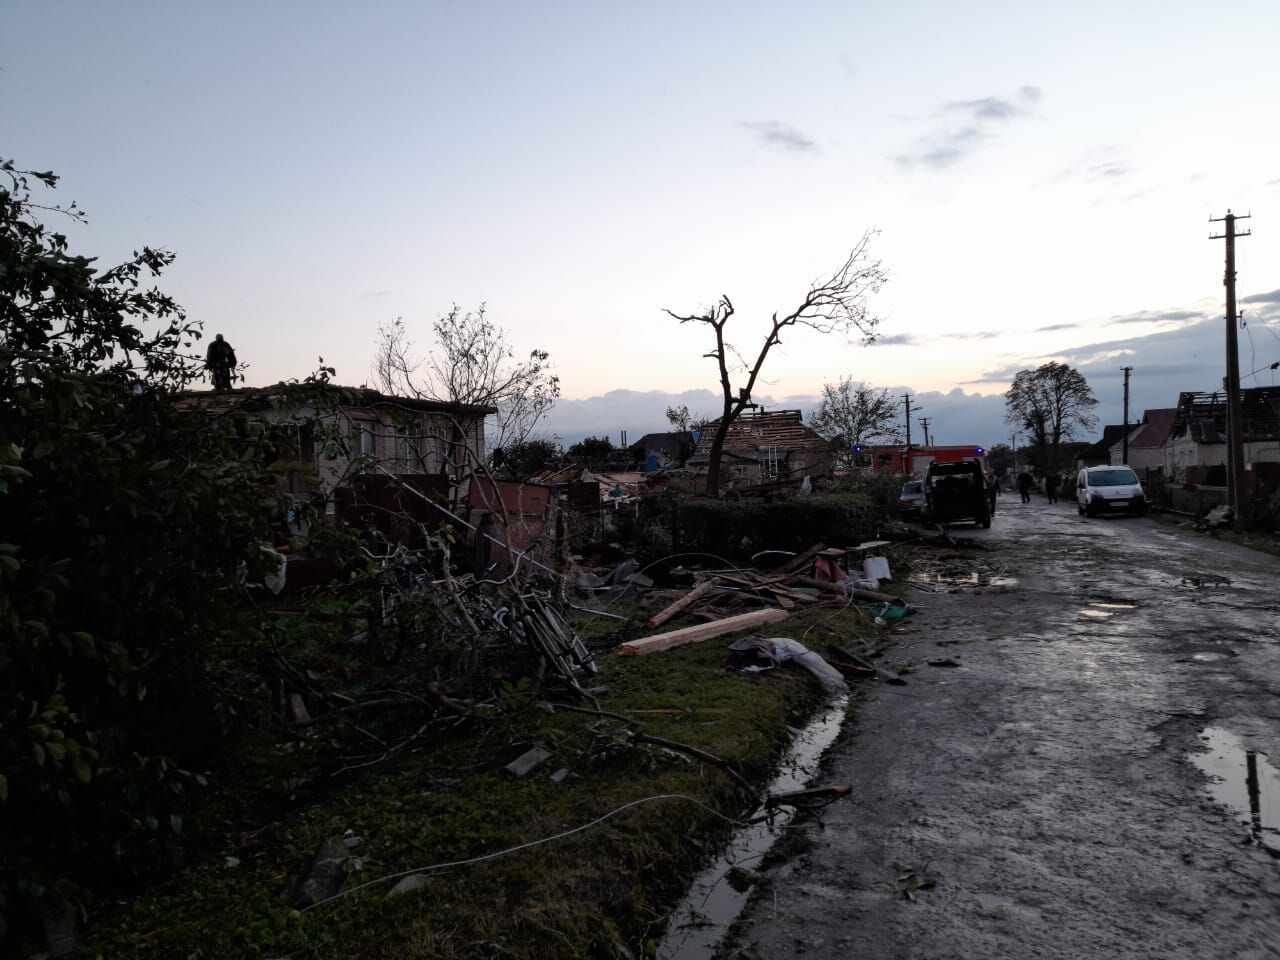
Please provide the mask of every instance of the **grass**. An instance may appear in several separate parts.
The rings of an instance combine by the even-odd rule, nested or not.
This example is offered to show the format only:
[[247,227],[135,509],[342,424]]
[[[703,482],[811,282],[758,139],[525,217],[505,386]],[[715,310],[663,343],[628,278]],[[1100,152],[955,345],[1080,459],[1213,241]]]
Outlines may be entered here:
[[[520,684],[505,688],[494,710],[460,736],[433,742],[264,826],[245,831],[229,820],[224,845],[144,896],[112,905],[82,939],[101,957],[255,957],[541,958],[634,956],[659,932],[664,915],[699,868],[727,838],[730,827],[706,807],[735,817],[752,804],[722,770],[679,753],[633,741],[619,722],[547,709],[548,692]],[[598,678],[602,709],[638,718],[644,732],[697,747],[729,761],[753,782],[763,784],[790,737],[787,726],[804,723],[821,701],[816,687],[805,673],[786,668],[754,676],[723,670],[726,637],[646,657],[602,656]],[[361,837],[344,890],[395,872],[483,855],[580,826],[632,801],[671,793],[693,798],[648,801],[584,832],[480,864],[429,875],[425,886],[405,896],[387,898],[388,881],[302,913],[287,906],[289,891],[319,843],[347,835]],[[802,612],[767,629],[822,650],[828,642],[875,629],[857,610]],[[502,768],[535,743],[555,751],[553,758],[520,780]],[[583,633],[614,642],[643,632],[639,626],[595,618],[582,622]],[[548,778],[559,767],[575,775],[561,785]]]

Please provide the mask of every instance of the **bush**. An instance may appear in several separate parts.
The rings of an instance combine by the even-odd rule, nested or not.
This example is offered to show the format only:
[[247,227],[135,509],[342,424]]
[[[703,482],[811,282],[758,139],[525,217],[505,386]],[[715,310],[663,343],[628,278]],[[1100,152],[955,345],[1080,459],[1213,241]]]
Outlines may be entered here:
[[185,769],[218,750],[233,698],[212,680],[220,644],[254,638],[240,611],[236,584],[263,571],[262,538],[279,503],[264,467],[272,456],[261,438],[238,428],[234,417],[204,418],[176,409],[177,392],[202,373],[192,351],[200,331],[171,299],[145,283],[171,262],[171,255],[146,249],[118,267],[99,272],[91,259],[67,253],[66,238],[37,221],[29,184],[55,185],[53,174],[24,174],[6,162],[0,172],[0,409],[0,679],[0,901],[52,912],[128,871],[143,873],[190,824],[184,818],[187,799],[204,778]]

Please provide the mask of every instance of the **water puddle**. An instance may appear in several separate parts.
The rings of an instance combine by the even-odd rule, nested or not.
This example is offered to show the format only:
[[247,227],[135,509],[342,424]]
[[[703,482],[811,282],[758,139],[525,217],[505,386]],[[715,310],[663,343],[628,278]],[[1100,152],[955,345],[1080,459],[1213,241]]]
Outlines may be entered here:
[[962,593],[997,593],[1010,592],[1020,588],[1020,581],[1016,578],[974,571],[966,573],[923,573],[912,578],[910,582],[913,586],[931,592]]
[[1092,600],[1089,605],[1079,610],[1080,617],[1093,620],[1108,620],[1119,613],[1128,612],[1138,609],[1138,604],[1128,601],[1107,598]]
[[[753,867],[784,833],[792,818],[786,807],[774,808],[775,817],[740,828],[722,856],[696,878],[686,896],[673,913],[657,954],[661,960],[706,960],[712,956],[728,928],[739,916],[750,894],[750,885],[740,882],[743,869]],[[805,788],[816,774],[823,755],[839,734],[844,721],[848,702],[847,696],[840,696],[829,703],[822,713],[802,730],[791,743],[766,794],[776,794]],[[754,820],[769,811],[762,805],[747,820]]]
[[1206,748],[1206,752],[1190,754],[1188,759],[1211,780],[1206,790],[1214,800],[1232,809],[1242,823],[1248,826],[1251,840],[1280,859],[1280,771],[1269,762],[1266,754],[1247,749],[1239,736],[1221,727],[1209,726],[1199,735]]

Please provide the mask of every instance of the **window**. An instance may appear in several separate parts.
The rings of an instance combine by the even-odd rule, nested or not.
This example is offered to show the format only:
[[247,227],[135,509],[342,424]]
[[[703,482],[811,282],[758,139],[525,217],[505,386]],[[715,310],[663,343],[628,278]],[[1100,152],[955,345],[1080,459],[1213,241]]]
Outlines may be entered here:
[[377,441],[378,421],[357,419],[352,421],[351,447],[352,457],[377,456]]

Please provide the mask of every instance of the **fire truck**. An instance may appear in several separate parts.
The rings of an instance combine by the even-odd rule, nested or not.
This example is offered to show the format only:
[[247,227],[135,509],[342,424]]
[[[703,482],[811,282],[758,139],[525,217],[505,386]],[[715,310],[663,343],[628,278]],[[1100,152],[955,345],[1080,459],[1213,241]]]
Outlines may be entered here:
[[868,469],[896,474],[923,477],[931,463],[956,463],[969,459],[978,459],[984,472],[987,466],[985,448],[979,445],[938,445],[928,446],[913,444],[909,448],[904,445],[882,446],[854,446],[853,451],[856,466],[864,470]]

